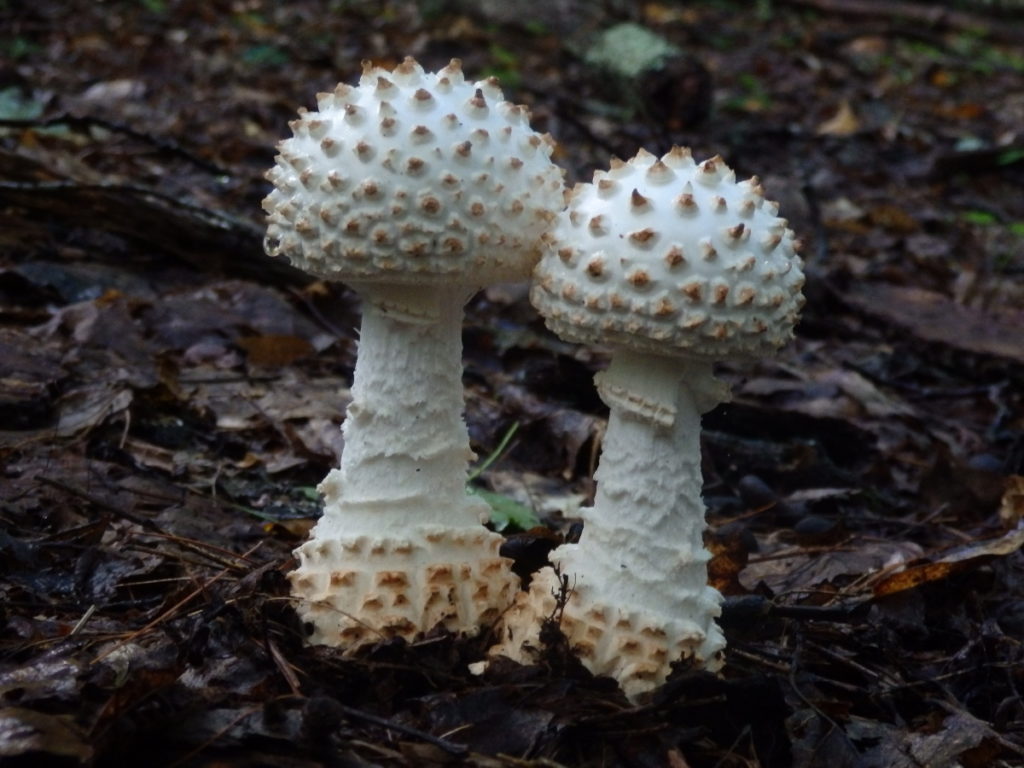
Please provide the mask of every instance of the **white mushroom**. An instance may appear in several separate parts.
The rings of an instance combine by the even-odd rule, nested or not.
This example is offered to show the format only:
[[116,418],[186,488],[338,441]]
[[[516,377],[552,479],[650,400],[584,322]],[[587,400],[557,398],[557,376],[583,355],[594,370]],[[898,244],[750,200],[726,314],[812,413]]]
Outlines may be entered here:
[[462,412],[461,322],[465,301],[484,284],[527,278],[539,255],[539,238],[563,204],[562,171],[550,162],[551,140],[530,129],[527,109],[505,102],[495,80],[466,83],[457,59],[437,73],[427,73],[410,57],[390,72],[365,62],[358,87],[339,85],[333,93],[318,94],[318,112],[301,111],[268,176],[275,188],[263,203],[269,218],[265,250],[318,277],[348,282],[364,299],[359,351],[344,432],[343,461],[320,485],[326,508],[309,541],[295,551],[300,565],[290,576],[301,616],[312,628],[311,642],[353,648],[395,635],[411,639],[440,625],[451,631],[471,633],[498,615],[513,598],[518,581],[497,551],[502,538],[483,527],[488,507],[466,493],[467,465],[472,456]]
[[615,677],[633,699],[664,681],[673,662],[684,659],[713,670],[720,666],[725,640],[714,620],[720,611],[720,594],[707,585],[704,508],[701,498],[700,415],[728,397],[727,389],[712,377],[712,361],[752,358],[772,353],[790,338],[802,300],[803,275],[792,232],[754,179],[738,183],[719,157],[695,165],[688,150],[676,148],[659,159],[644,151],[573,190],[569,207],[546,238],[549,247],[536,269],[531,299],[551,329],[568,341],[612,346],[611,366],[596,378],[599,393],[610,409],[593,507],[585,511],[585,528],[579,543],[559,546],[550,557],[558,570],[543,569],[504,620],[503,642],[491,652],[529,661],[538,644],[539,622],[556,614],[556,596],[563,582],[571,592],[561,617],[561,629],[591,671]]

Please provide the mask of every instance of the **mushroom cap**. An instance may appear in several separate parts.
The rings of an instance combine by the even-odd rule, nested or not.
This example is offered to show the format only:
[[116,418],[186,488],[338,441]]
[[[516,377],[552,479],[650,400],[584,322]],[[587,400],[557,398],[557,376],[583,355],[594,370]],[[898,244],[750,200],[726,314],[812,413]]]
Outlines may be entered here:
[[675,147],[660,159],[643,150],[628,162],[614,161],[609,172],[597,171],[591,184],[577,184],[551,232],[545,236],[546,250],[535,271],[531,300],[553,331],[566,340],[584,343],[602,343],[646,353],[714,360],[763,356],[776,350],[790,338],[802,303],[803,268],[792,229],[777,215],[778,205],[765,199],[757,178],[737,183],[734,174],[718,156],[696,165],[688,149]]
[[286,257],[293,265],[320,278],[369,283],[447,283],[482,285],[527,277],[539,256],[539,238],[564,203],[563,172],[549,160],[554,142],[530,129],[528,109],[505,101],[494,78],[473,83],[465,81],[458,59],[436,73],[428,73],[410,57],[390,71],[365,63],[358,86],[339,85],[333,93],[318,93],[318,111],[300,110],[300,118],[290,123],[294,136],[279,143],[275,166],[266,175],[275,187],[262,203],[269,217],[265,248],[270,255]]

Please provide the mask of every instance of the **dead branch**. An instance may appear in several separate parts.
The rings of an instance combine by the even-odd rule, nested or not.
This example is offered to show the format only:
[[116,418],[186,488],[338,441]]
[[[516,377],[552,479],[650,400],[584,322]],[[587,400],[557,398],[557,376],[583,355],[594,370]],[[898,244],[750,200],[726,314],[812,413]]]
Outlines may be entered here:
[[883,3],[872,0],[782,0],[785,4],[813,9],[826,13],[860,18],[875,19],[900,20],[926,25],[935,29],[965,31],[981,34],[989,38],[1006,42],[1019,42],[1024,40],[1024,29],[1004,19],[997,24],[992,22],[984,15],[953,10],[942,5],[907,2]]

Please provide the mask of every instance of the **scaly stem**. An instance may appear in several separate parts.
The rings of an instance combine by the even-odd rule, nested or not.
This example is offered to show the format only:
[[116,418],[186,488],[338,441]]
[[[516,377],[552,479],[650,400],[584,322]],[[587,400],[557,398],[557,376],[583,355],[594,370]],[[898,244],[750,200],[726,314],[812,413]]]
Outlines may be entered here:
[[585,528],[578,545],[561,547],[551,557],[581,588],[594,583],[593,598],[603,603],[647,609],[682,618],[691,618],[706,632],[718,603],[706,584],[706,563],[709,557],[703,545],[704,507],[701,497],[700,413],[711,407],[717,395],[709,364],[617,351],[608,370],[598,376],[598,389],[611,411],[596,478],[597,490],[594,506],[585,512]]
[[365,302],[352,394],[343,429],[344,445],[340,469],[332,470],[320,487],[325,497],[325,511],[315,534],[320,537],[399,534],[407,537],[415,527],[440,525],[448,528],[479,527],[486,507],[466,494],[467,467],[472,456],[463,411],[461,327],[466,290],[459,288],[422,289],[416,307],[409,308],[408,296],[393,296],[380,287],[364,287]]

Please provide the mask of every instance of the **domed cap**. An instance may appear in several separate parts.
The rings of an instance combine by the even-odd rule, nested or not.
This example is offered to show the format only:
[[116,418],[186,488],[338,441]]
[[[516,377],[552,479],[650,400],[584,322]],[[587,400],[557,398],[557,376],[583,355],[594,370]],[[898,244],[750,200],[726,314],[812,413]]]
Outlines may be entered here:
[[628,162],[614,161],[609,172],[595,172],[593,183],[577,185],[551,233],[545,237],[548,248],[537,267],[531,299],[552,330],[565,339],[585,343],[604,343],[647,353],[721,359],[763,356],[782,346],[791,336],[803,298],[801,292],[804,279],[792,229],[777,215],[778,205],[765,199],[757,178],[737,183],[734,174],[718,156],[696,165],[687,149],[675,148],[660,159],[643,150]]
[[527,108],[505,102],[495,79],[466,83],[458,59],[436,73],[427,73],[410,57],[390,72],[366,63],[358,87],[339,85],[333,93],[318,94],[318,111],[300,110],[300,118],[290,123],[295,136],[281,142],[275,165],[266,176],[276,186],[262,204],[268,214],[267,253],[285,257],[296,267],[322,278],[379,283],[468,283],[481,286],[494,281],[526,278],[536,261],[538,238],[564,204],[562,171],[551,162],[552,141],[530,129]]

